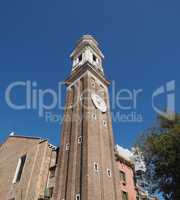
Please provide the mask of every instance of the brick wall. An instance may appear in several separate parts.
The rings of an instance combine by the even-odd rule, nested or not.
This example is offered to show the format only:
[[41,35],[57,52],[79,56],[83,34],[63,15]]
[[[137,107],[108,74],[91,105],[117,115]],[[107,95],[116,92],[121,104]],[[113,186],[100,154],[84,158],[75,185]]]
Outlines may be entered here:
[[[0,199],[4,200],[8,200],[14,198],[17,200],[37,200],[39,197],[44,195],[44,191],[47,186],[48,182],[49,170],[53,153],[52,149],[49,146],[47,140],[41,141],[43,140],[36,138],[32,138],[20,137],[10,136],[0,148]],[[23,154],[27,156],[20,181],[14,184],[13,181],[18,161],[19,158],[23,156]]]

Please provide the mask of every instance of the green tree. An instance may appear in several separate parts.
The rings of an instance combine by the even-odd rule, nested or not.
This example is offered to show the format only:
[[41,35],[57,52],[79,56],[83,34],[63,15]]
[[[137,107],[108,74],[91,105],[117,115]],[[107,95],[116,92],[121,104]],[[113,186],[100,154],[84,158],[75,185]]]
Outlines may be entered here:
[[157,122],[155,126],[145,131],[145,132],[140,138],[138,145],[141,149],[144,156],[147,167],[147,176],[150,183],[152,193],[159,192],[163,194],[165,200],[180,200],[180,115],[177,114],[174,121],[161,117],[158,117]]

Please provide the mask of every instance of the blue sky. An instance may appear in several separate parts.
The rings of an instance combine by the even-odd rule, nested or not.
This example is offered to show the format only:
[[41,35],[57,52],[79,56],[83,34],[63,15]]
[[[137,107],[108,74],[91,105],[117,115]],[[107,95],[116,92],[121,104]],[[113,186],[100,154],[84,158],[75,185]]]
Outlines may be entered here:
[[[57,145],[59,144],[60,126],[58,123],[47,123],[44,118],[39,118],[37,110],[30,110],[16,111],[8,107],[4,97],[5,92],[9,84],[16,81],[24,81],[28,80],[37,82],[39,88],[43,89],[50,88],[56,90],[58,82],[63,81],[69,74],[71,70],[71,63],[69,56],[74,47],[76,41],[84,34],[88,33],[94,35],[99,42],[102,50],[105,55],[104,69],[108,79],[115,81],[117,91],[124,88],[131,90],[136,89],[143,89],[143,93],[138,100],[138,104],[136,112],[142,114],[144,120],[140,123],[125,122],[114,122],[113,125],[116,142],[126,147],[131,147],[136,140],[140,132],[153,125],[155,121],[156,115],[151,105],[151,97],[153,92],[159,87],[169,81],[176,80],[176,111],[180,111],[179,99],[180,77],[180,4],[179,0],[127,0],[113,1],[105,0],[93,1],[79,0],[75,1],[47,0],[31,0],[27,1],[21,0],[2,0],[0,3],[0,122],[0,144],[6,139],[12,130],[19,134],[38,136],[45,138],[49,138],[50,142]],[[24,102],[24,94],[22,90],[18,90],[12,97],[15,102],[20,103]],[[164,107],[165,96],[162,96],[158,101],[158,106]],[[62,114],[62,111],[55,109],[51,112]],[[61,97],[64,102],[65,93],[65,89]],[[120,112],[116,107],[113,112]],[[111,94],[112,88],[109,89]]]

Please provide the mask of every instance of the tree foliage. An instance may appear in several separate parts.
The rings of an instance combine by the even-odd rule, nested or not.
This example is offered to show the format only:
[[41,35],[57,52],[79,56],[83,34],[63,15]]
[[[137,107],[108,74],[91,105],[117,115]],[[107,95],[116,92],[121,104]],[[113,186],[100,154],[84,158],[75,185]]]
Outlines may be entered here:
[[162,117],[158,117],[156,126],[153,127],[145,131],[145,132],[141,137],[138,143],[143,153],[147,167],[147,175],[150,182],[151,190],[152,193],[157,192],[161,192],[166,200],[180,200],[180,115],[177,114],[175,120],[172,121]]

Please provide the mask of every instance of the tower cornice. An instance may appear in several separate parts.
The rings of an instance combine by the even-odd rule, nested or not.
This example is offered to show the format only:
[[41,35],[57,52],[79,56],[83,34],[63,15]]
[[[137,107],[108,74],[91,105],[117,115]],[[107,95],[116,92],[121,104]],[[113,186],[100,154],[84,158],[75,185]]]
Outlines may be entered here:
[[110,81],[106,79],[102,73],[100,72],[98,72],[96,71],[91,63],[87,61],[87,62],[84,63],[83,66],[79,66],[65,81],[65,83],[68,87],[70,85],[80,77],[88,71],[89,71],[100,80],[103,81],[101,82],[108,86],[109,84],[110,86]]
[[77,54],[83,49],[87,46],[91,47],[97,54],[101,56],[102,59],[104,59],[104,55],[103,54],[99,48],[93,44],[91,44],[87,41],[83,42],[83,43],[78,45],[75,50],[71,53],[70,58],[73,59],[73,57]]

